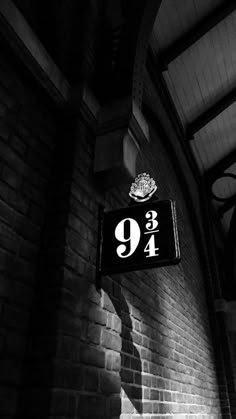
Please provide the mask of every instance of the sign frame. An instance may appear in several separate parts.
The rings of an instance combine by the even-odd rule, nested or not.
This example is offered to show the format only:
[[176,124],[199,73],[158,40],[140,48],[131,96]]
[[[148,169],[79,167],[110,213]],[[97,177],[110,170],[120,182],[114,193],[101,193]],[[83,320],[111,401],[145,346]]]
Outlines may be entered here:
[[[151,198],[148,202],[135,204],[132,204],[126,207],[121,208],[114,210],[108,210],[103,207],[100,208],[99,215],[98,245],[97,260],[97,274],[99,278],[102,275],[116,274],[121,273],[154,268],[171,265],[174,265],[180,262],[181,258],[178,231],[176,209],[176,202],[173,200],[159,200],[155,198]],[[150,260],[149,263],[130,264],[129,266],[119,266],[104,266],[104,248],[103,250],[104,242],[104,220],[107,214],[116,216],[120,214],[127,213],[132,214],[132,211],[139,211],[142,209],[157,205],[158,206],[163,205],[162,202],[169,203],[171,211],[171,215],[173,239],[174,245],[174,254],[172,258]],[[116,240],[115,236],[113,240]]]

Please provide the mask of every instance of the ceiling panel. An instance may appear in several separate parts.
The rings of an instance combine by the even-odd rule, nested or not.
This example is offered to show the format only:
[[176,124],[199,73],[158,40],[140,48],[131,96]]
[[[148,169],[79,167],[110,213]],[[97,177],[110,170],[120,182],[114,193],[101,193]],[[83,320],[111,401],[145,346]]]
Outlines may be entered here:
[[195,134],[194,139],[191,143],[191,147],[196,157],[199,166],[202,172],[212,167],[220,160],[236,148],[236,103],[235,102]]
[[236,175],[236,163],[233,164],[227,168],[224,172],[225,173],[231,173]]
[[223,0],[206,0],[202,1],[196,0],[181,1],[171,0],[162,0],[162,2],[154,25],[153,36],[156,46],[160,51],[166,48],[170,45],[177,39],[191,28],[196,22],[201,20],[205,16],[213,9],[224,2]]
[[183,123],[190,122],[195,119],[198,115],[219,100],[225,94],[232,90],[236,85],[236,48],[232,46],[236,44],[236,11],[235,11],[210,31],[190,48],[169,64],[168,70],[165,74],[165,79],[169,89],[172,93],[175,104],[181,106],[181,119]]

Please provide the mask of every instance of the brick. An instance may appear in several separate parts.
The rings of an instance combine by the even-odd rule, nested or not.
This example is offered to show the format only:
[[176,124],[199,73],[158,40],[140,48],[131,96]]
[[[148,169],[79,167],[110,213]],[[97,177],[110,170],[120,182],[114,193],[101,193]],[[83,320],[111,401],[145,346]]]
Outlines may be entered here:
[[9,415],[9,417],[14,416],[17,410],[17,403],[18,401],[17,390],[10,387],[6,387],[2,386],[0,389],[0,415],[6,417]]
[[97,305],[100,305],[101,301],[101,295],[99,291],[98,291],[94,285],[91,285],[89,291],[88,298],[89,300]]
[[77,217],[72,214],[69,214],[68,220],[68,224],[73,230],[74,231],[70,234],[73,238],[72,234],[75,233],[79,234],[79,236],[86,240],[88,239],[88,227]]
[[132,334],[131,336],[132,330],[133,329],[123,326],[122,328],[122,332],[121,334],[122,338],[126,339],[130,341],[132,340]]
[[109,296],[105,293],[104,292],[103,301],[103,308],[108,311],[112,313],[116,312],[115,311],[113,304]]
[[106,348],[115,350],[119,352],[121,349],[121,340],[120,336],[117,335],[109,332],[105,330],[103,330],[102,337],[102,343],[104,346]]
[[106,328],[108,329],[112,329],[112,314],[108,312],[107,315],[107,321]]
[[104,326],[106,325],[107,317],[107,313],[101,309],[96,307],[97,306],[90,306],[88,309],[88,318],[89,320],[94,322],[99,325]]
[[6,358],[0,360],[1,381],[2,382],[6,385],[14,385],[16,386],[20,384],[21,376],[21,364],[18,360]]
[[148,388],[143,388],[142,393],[143,391],[143,398],[142,396],[143,400],[149,400],[150,398],[150,389]]
[[[159,412],[160,414],[164,414],[171,413],[173,411],[171,405],[170,405],[166,403],[160,403],[159,406]],[[182,408],[181,409],[182,411]]]
[[112,372],[104,371],[104,370],[100,372],[100,389],[102,393],[102,394],[107,395],[107,394],[120,393],[121,385],[121,380],[119,374]]
[[133,339],[133,342],[138,345],[142,345],[142,335],[139,334],[134,332],[132,335]]
[[[22,214],[18,216],[16,227],[16,232],[21,235],[22,235],[24,239],[28,240],[32,243],[38,245],[40,238],[40,228],[23,215]],[[28,209],[28,205],[27,203],[27,207]]]
[[112,370],[115,371],[120,371],[121,367],[121,358],[120,353],[114,352],[112,356]]
[[[61,333],[67,334],[68,332],[72,336],[76,337],[80,336],[81,330],[81,319],[77,318],[76,318],[62,307],[59,307],[59,303],[58,305],[57,303],[58,309],[55,313],[55,317],[58,325],[58,331],[59,329]],[[44,307],[46,318],[49,315],[51,306],[51,301],[49,301],[49,303]],[[54,298],[56,299],[60,297],[53,297],[52,295],[52,302]]]
[[152,403],[150,402],[144,402],[143,405],[143,412],[144,414],[148,413],[152,413]]
[[7,145],[0,142],[0,150],[2,158],[12,169],[14,168],[18,174],[24,174],[27,170],[27,166],[26,166],[24,161],[17,155],[18,154]]
[[160,391],[158,390],[152,390],[151,388],[150,393],[150,399],[153,400],[160,400]]
[[121,401],[120,396],[113,395],[113,396],[109,398],[109,409],[108,414],[115,416],[113,417],[117,416],[118,418],[120,417],[121,409]]
[[3,139],[6,143],[7,142],[9,135],[9,130],[7,126],[6,125],[5,123],[0,120],[0,136],[1,142]]
[[12,148],[22,157],[26,154],[27,146],[22,140],[21,138],[16,135],[12,135],[10,138],[9,143]]
[[35,150],[29,149],[28,150],[27,155],[27,159],[33,169],[38,171],[43,177],[48,178],[49,178],[50,174],[50,167],[46,164],[44,159],[42,159],[42,156],[39,156],[38,152],[33,151]]
[[19,175],[19,174],[6,165],[3,168],[2,174],[2,178],[4,182],[5,182],[10,186],[15,189],[20,188],[22,184],[22,179]]
[[83,363],[103,368],[105,367],[105,352],[95,347],[90,347],[86,345],[82,345],[81,348],[81,360]]
[[131,401],[129,400],[123,400],[122,403],[122,410],[123,414],[132,413],[136,412],[135,411],[134,407]]
[[16,220],[17,213],[5,202],[0,199],[0,216],[1,220],[2,220],[9,225],[12,226]]
[[142,366],[140,358],[131,358],[131,369],[134,371],[140,371],[142,370]]
[[142,361],[142,371],[145,372],[150,373],[148,372],[152,373],[153,375],[153,371],[151,368],[149,372],[149,364],[147,361]]
[[9,301],[22,304],[26,306],[31,306],[33,295],[33,291],[32,287],[28,286],[28,285],[16,280],[10,280],[5,276],[4,278],[3,274],[0,283],[0,296],[5,298]]
[[112,370],[112,361],[113,351],[106,351],[106,369],[108,370]]
[[154,402],[153,405],[153,413],[159,413],[160,409],[159,410],[159,405],[160,405],[158,401],[158,403]]
[[84,390],[94,392],[98,392],[99,381],[99,377],[98,370],[94,368],[84,368],[83,371],[83,376]]
[[134,400],[132,399],[138,400],[142,400],[142,388],[141,386],[133,385],[129,385],[125,384],[125,391],[129,399]]
[[88,339],[91,343],[96,344],[100,344],[101,338],[101,334],[102,332],[101,327],[96,324],[90,324],[88,327]]
[[118,315],[113,315],[112,318],[112,329],[116,332],[120,334],[121,333],[121,329],[122,325],[120,317],[116,316]]
[[[71,362],[64,362],[56,360],[54,363],[53,374],[53,384],[55,387],[59,387],[67,389],[73,389],[77,391],[81,390],[83,386],[83,374],[82,367]],[[46,386],[47,382],[45,379],[44,386],[45,384]]]
[[136,319],[140,321],[142,320],[142,317],[140,312],[136,307],[132,306],[131,312],[133,317]]
[[[93,226],[93,229],[96,233],[97,229],[97,223],[98,225],[97,216],[98,212],[93,208],[92,210],[93,212],[88,211],[86,207],[83,206],[80,202],[75,200],[72,197],[70,201],[71,206],[71,210],[75,216],[76,216],[82,221],[89,227]],[[75,189],[73,184],[72,187],[72,193],[75,193]],[[83,179],[83,184],[85,180],[86,179]]]
[[0,199],[13,208],[23,214],[27,214],[28,210],[28,201],[17,193],[17,192],[4,182],[0,181]]
[[73,394],[69,393],[68,402],[68,416],[70,417],[74,417],[76,416],[77,404],[77,398],[76,394]]
[[104,397],[100,396],[88,395],[80,395],[78,406],[78,410],[77,413],[78,417],[98,417],[100,414],[101,418],[104,413],[105,407],[105,402]]
[[[86,265],[88,265],[88,261],[84,261],[86,260],[82,258],[81,255],[74,253],[72,249],[68,248],[68,245],[65,250],[65,258],[64,262],[67,268],[71,269],[78,274],[84,275],[86,272]],[[95,272],[95,268],[94,266],[94,270]]]
[[33,202],[29,202],[28,207],[28,213],[27,213],[29,218],[33,223],[34,224],[39,225],[41,228],[45,219],[45,214],[42,208],[41,208],[36,204]]
[[3,271],[8,271],[8,275],[9,277],[18,281],[21,281],[25,283],[34,283],[35,276],[35,272],[33,266],[34,265],[23,260],[18,259],[14,257],[9,253],[0,249],[0,258],[1,266]]
[[125,354],[126,353],[130,355],[133,355],[134,351],[134,346],[132,342],[127,340],[122,339],[122,350]]
[[68,410],[69,398],[68,392],[61,390],[54,390],[52,393],[50,407],[50,414],[52,414],[54,416],[65,416],[68,414]]
[[63,336],[58,336],[57,341],[57,346],[56,353],[58,358],[66,359],[72,361],[79,362],[80,358],[80,343],[76,338],[69,336],[65,336],[61,335]]
[[164,401],[171,402],[172,400],[172,393],[170,392],[164,392]]
[[31,262],[36,263],[38,255],[38,249],[36,244],[35,243],[31,243],[21,237],[18,241],[18,252],[19,258],[26,262],[26,263],[30,263]]
[[[151,383],[151,376],[144,374],[143,374],[141,378],[142,380],[142,384],[145,386],[150,387]],[[135,381],[138,385],[138,380],[140,380],[140,374],[135,374]]]
[[141,332],[141,329],[140,322],[136,321],[134,321],[134,330],[138,332]]
[[5,304],[4,307],[4,315],[3,319],[4,323],[7,327],[16,329],[19,331],[26,331],[28,327],[29,316],[29,312],[25,311],[26,310],[21,310],[11,305]]
[[38,188],[34,185],[27,181],[24,181],[22,187],[22,192],[23,196],[25,196],[28,201],[32,201],[33,202],[37,205],[41,207],[44,207],[45,205],[45,192],[44,188]]
[[121,372],[121,376],[122,382],[127,383],[133,383],[134,381],[134,372],[133,370],[129,370],[124,368],[122,368]]
[[141,372],[137,373],[135,373],[134,376],[134,383],[138,385],[149,386],[150,388],[151,382],[151,378],[149,377],[150,378],[149,383],[150,384],[147,384],[147,380],[144,379]]
[[123,352],[121,355],[121,361],[122,367],[126,368],[130,368],[131,364],[131,360],[130,356],[126,355]]
[[2,85],[0,85],[0,92],[1,102],[5,104],[8,108],[10,108],[14,105],[14,101],[12,97],[9,93],[7,89]]
[[1,231],[0,239],[0,243],[1,247],[2,247],[12,252],[12,253],[16,253],[17,249],[17,241],[18,237],[15,233],[14,230],[10,229],[8,226],[3,223],[0,222],[0,233]]
[[17,334],[18,333],[11,333],[9,330],[8,332],[5,339],[5,347],[6,353],[10,356],[14,356],[15,359],[19,358],[22,359],[25,352],[26,345],[25,336]]

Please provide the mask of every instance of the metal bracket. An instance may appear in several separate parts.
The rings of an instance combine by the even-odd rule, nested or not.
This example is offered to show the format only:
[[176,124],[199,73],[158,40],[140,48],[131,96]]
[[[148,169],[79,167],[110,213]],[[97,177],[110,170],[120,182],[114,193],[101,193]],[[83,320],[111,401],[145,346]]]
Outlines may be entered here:
[[101,289],[101,279],[102,275],[101,268],[102,245],[103,239],[103,225],[104,211],[105,207],[101,205],[99,205],[98,214],[98,225],[97,244],[97,250],[96,269],[96,287],[97,291],[100,291]]

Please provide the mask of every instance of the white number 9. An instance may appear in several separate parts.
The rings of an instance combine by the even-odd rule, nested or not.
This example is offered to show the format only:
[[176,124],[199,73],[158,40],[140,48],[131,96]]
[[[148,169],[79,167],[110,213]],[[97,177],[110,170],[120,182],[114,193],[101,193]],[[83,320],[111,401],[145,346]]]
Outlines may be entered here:
[[[116,250],[117,253],[120,258],[126,258],[132,255],[136,249],[139,243],[140,239],[141,232],[138,224],[134,219],[130,218],[126,218],[119,222],[115,230],[115,236],[117,240],[124,243],[128,243],[129,245],[127,246],[123,244],[119,245]],[[125,253],[127,250],[128,247],[128,253]]]

